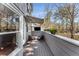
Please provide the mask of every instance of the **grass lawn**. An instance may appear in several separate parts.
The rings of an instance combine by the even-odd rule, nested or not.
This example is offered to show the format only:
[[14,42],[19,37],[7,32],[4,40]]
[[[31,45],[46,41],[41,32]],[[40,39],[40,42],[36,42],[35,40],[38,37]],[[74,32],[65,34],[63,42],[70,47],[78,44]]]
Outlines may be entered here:
[[[70,33],[69,32],[67,33],[57,33],[57,35],[65,36],[66,37],[70,38]],[[77,40],[79,40],[79,35],[74,35],[74,39]]]

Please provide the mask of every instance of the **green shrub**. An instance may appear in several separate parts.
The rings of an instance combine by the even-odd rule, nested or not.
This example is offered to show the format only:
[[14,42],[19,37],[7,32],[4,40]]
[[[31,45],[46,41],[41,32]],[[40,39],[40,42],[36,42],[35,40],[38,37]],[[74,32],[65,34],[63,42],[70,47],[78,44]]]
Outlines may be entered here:
[[57,30],[55,29],[50,29],[51,34],[56,34]]

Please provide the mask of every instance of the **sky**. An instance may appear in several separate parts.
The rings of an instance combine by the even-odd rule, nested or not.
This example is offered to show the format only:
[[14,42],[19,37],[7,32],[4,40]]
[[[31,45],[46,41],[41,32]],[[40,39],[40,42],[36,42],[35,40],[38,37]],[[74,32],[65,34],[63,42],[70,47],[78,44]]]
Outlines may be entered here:
[[[34,3],[33,6],[33,11],[32,16],[34,16],[40,18],[44,18],[46,14],[45,9],[48,4],[46,3]],[[55,4],[49,4],[50,8],[49,6],[50,9],[55,8]]]
[[[33,9],[32,16],[42,19],[44,19],[44,18],[46,15],[46,9],[45,11],[46,6],[50,5],[49,6],[49,9],[52,9],[53,12],[56,8],[56,4],[54,3],[49,3],[51,4],[45,3],[33,3]],[[55,20],[51,17],[50,21],[54,22],[53,21]]]
[[40,4],[36,3],[34,4],[33,5],[33,11],[32,16],[38,17],[39,18],[43,18],[45,14],[44,10],[45,6],[45,4],[42,4],[38,3]]
[[[55,7],[60,5],[61,4],[51,3],[50,4],[44,3],[33,3],[33,9],[32,16],[39,18],[41,18],[41,19],[45,17],[46,14],[45,9],[47,5],[51,6],[48,8],[52,9],[52,13],[53,12],[55,11],[57,7]],[[54,20],[52,16],[51,21],[53,21]],[[79,21],[79,18],[78,18],[76,22]],[[79,5],[77,3],[78,7],[79,7]]]

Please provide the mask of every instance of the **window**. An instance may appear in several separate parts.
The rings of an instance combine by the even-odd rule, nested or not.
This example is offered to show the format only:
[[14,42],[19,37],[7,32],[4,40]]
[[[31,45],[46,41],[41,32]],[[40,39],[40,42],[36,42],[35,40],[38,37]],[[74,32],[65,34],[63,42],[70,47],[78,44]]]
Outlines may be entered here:
[[12,11],[6,7],[4,5],[0,4],[0,55],[8,55],[9,54],[17,47],[16,42],[16,33],[20,32],[19,31],[19,16]]
[[18,19],[19,20],[18,18],[14,18],[11,16],[7,18],[2,18],[0,24],[0,32],[5,32],[14,31],[18,30],[19,23]]

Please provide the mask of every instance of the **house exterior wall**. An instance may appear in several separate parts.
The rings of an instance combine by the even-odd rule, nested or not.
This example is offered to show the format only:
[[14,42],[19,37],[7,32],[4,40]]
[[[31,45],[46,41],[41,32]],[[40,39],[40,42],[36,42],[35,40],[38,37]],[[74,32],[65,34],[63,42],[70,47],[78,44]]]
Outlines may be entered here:
[[[2,4],[9,8],[11,10],[14,12],[19,15],[19,31],[16,33],[16,45],[17,45],[16,49],[14,50],[9,54],[9,56],[22,56],[23,55],[23,46],[25,43],[27,39],[26,38],[27,37],[27,30],[26,31],[27,27],[26,27],[26,22],[25,21],[24,15],[26,15],[27,14],[27,12],[25,12],[26,14],[24,14],[21,12],[22,10],[20,11],[14,4]],[[25,8],[24,6],[23,8]],[[22,6],[21,7],[22,7]],[[26,6],[27,7],[27,6]],[[23,10],[24,10],[24,9]]]
[[28,32],[34,31],[34,27],[41,27],[41,31],[43,31],[43,26],[42,28],[41,24],[37,23],[28,23]]

